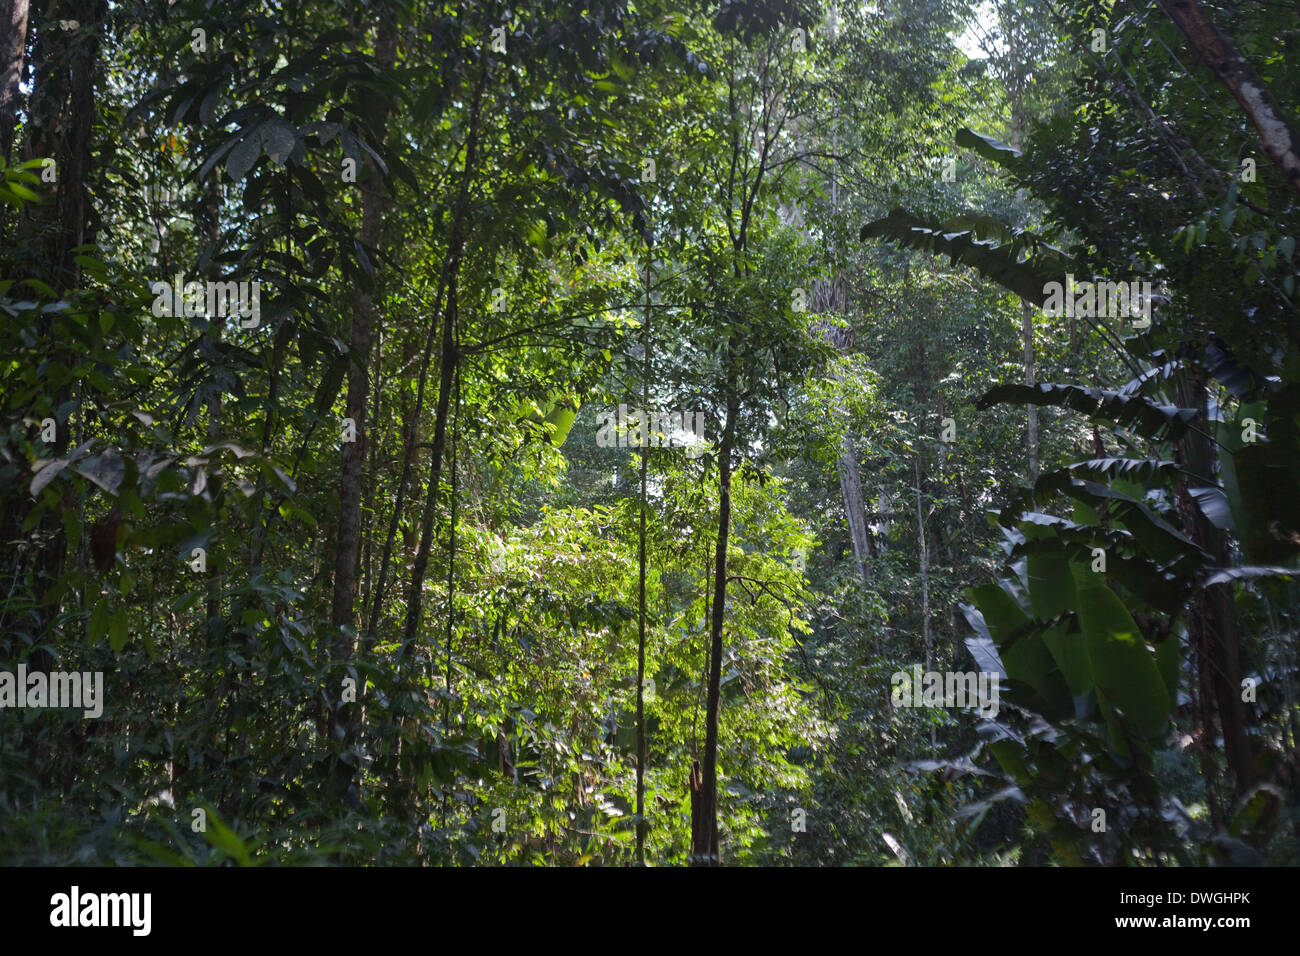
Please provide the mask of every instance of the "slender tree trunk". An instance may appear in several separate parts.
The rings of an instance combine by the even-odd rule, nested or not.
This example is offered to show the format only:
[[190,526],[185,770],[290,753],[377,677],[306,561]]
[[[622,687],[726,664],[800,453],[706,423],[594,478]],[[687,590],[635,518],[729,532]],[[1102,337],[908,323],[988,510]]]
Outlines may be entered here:
[[727,557],[731,512],[732,456],[739,407],[734,376],[728,374],[726,418],[718,456],[719,472],[719,522],[714,563],[715,575],[710,641],[710,663],[707,695],[705,752],[699,780],[699,812],[692,834],[692,865],[718,866],[720,862],[717,817],[717,767],[721,671],[728,571]]
[[[1256,774],[1247,726],[1247,714],[1241,696],[1241,663],[1235,608],[1230,584],[1209,586],[1194,598],[1188,619],[1189,642],[1196,648],[1202,689],[1211,697],[1221,726],[1228,766],[1234,782],[1234,791],[1239,797],[1256,783]],[[1177,507],[1189,537],[1211,555],[1216,567],[1230,564],[1227,537],[1199,510],[1190,493],[1190,487],[1217,487],[1215,447],[1208,436],[1206,373],[1199,365],[1181,372],[1176,385],[1179,406],[1197,409],[1198,415],[1179,444],[1181,463],[1191,475],[1177,490]]]
[[434,520],[439,494],[443,457],[446,441],[446,424],[453,382],[459,359],[455,343],[455,329],[458,310],[456,277],[454,273],[448,289],[447,306],[443,320],[440,366],[439,392],[435,413],[434,433],[430,454],[430,473],[421,524],[421,536],[413,566],[407,602],[407,610],[399,659],[404,658],[415,641],[422,611],[423,585],[432,545]]
[[[339,490],[339,513],[331,617],[332,635],[331,658],[336,663],[348,660],[356,649],[353,629],[360,553],[360,511],[363,467],[367,444],[366,418],[372,330],[377,315],[370,293],[358,287],[353,294],[347,384],[346,415],[354,423],[356,441],[343,442]],[[369,174],[361,185],[362,213],[359,243],[370,250],[379,246],[383,209],[383,184],[377,166],[368,160]],[[390,70],[395,62],[396,40],[394,20],[391,14],[380,18],[374,54],[380,69]],[[356,722],[345,716],[359,705],[336,703],[331,714],[331,746],[336,742],[342,727],[345,748],[355,742]],[[374,119],[374,131],[383,136],[388,116],[388,99],[374,95],[368,108]],[[351,781],[354,771],[345,762],[337,761],[332,781],[336,797]],[[339,688],[330,688],[329,700],[339,700]]]
[[452,386],[455,394],[454,415],[449,465],[451,486],[450,490],[451,508],[448,551],[447,592],[447,611],[445,623],[445,647],[443,725],[444,737],[451,731],[449,726],[452,678],[452,656],[453,652],[455,577],[458,519],[458,473],[457,458],[460,418],[460,374],[458,369]]
[[[646,582],[647,574],[646,547],[648,502],[647,493],[648,463],[651,445],[648,434],[646,444],[641,450],[640,475],[640,519],[638,550],[638,646],[636,720],[636,744],[637,754],[636,777],[636,855],[638,864],[645,864],[645,839],[648,828],[645,818],[644,799],[644,779],[646,760],[646,745],[644,701],[646,634]],[[649,385],[652,376],[650,328],[650,312],[651,262],[647,253],[646,280],[646,304],[643,328],[642,414],[649,415]]]
[[1291,186],[1300,192],[1300,140],[1294,125],[1278,104],[1251,65],[1209,19],[1196,0],[1158,0],[1159,5],[1183,33],[1200,59],[1233,94],[1254,126],[1265,154],[1280,167]]
[[371,600],[371,608],[365,638],[368,647],[373,644],[386,592],[388,574],[397,531],[404,508],[406,491],[409,484],[418,443],[420,413],[424,407],[428,377],[439,326],[438,319],[442,311],[444,284],[440,281],[433,304],[433,315],[429,323],[418,379],[415,402],[407,408],[404,397],[404,446],[401,472],[399,477],[395,501],[388,527],[376,585]]
[[646,743],[644,709],[645,659],[646,635],[646,590],[647,476],[649,447],[643,448],[640,470],[641,489],[638,561],[639,565],[637,693],[636,700],[636,811],[637,817],[636,840],[637,863],[645,864],[645,839],[647,828],[644,816],[644,780],[646,757]]
[[[837,469],[849,532],[850,540],[859,573],[864,583],[868,582],[866,561],[872,552],[872,543],[866,520],[866,511],[856,447],[847,428],[837,462]],[[838,280],[830,283],[819,280],[814,287],[814,300],[821,311],[844,311],[845,303],[842,285]],[[842,352],[846,352],[853,346],[854,330],[835,327],[823,322],[819,327],[822,336]]]
[[[209,646],[214,648],[218,645],[221,613],[221,582],[215,549],[210,546],[206,558],[206,596],[205,613]],[[219,188],[216,177],[212,176],[207,181],[205,188],[205,208],[208,239],[213,251],[208,270],[208,280],[215,280],[219,277],[216,262],[221,237]],[[214,445],[220,441],[223,400],[220,390],[215,389],[208,403],[207,435],[209,443]],[[209,479],[213,511],[213,524],[219,526],[221,512],[225,501],[223,475],[216,473]],[[214,318],[206,332],[214,354],[221,339],[222,325]]]
[[[377,478],[379,471],[378,440],[368,442],[368,463],[365,470],[362,505],[359,597],[360,601],[359,619],[364,620],[367,606],[373,595],[374,583],[374,557],[376,533],[374,528],[375,500],[377,489]],[[384,349],[385,343],[383,326],[381,322],[375,333],[370,373],[374,394],[371,420],[377,423],[382,421],[384,413],[383,402],[385,383],[383,377]],[[363,653],[369,653],[373,645],[373,633],[364,630],[359,636],[359,643]]]
[[[922,626],[926,674],[931,671],[933,659],[933,645],[930,622],[929,573],[929,563],[928,546],[925,530],[925,516],[922,499],[920,461],[918,456],[914,461],[914,471],[919,562],[922,584]],[[932,728],[931,733],[931,741],[932,747],[937,745],[937,732]]]
[[864,582],[868,581],[866,562],[870,554],[870,539],[866,521],[866,512],[856,448],[852,439],[846,433],[838,461],[838,468],[841,490],[849,527],[850,537],[858,571]]
[[[871,538],[866,522],[866,513],[856,446],[847,428],[838,460],[838,474],[856,566],[864,584],[869,584],[866,561],[871,555]],[[833,214],[838,214],[838,102],[837,98],[832,122],[831,209]],[[824,310],[843,313],[847,307],[842,274],[829,283],[819,281],[818,286],[830,285],[823,302],[819,303]],[[854,330],[826,326],[824,333],[841,352],[847,352],[853,342]],[[837,19],[837,6],[831,4],[832,23]]]
[[[1027,301],[1021,300],[1022,318],[1022,330],[1024,346],[1024,366],[1025,384],[1032,387],[1036,384],[1035,353],[1033,322],[1033,306]],[[1029,472],[1031,485],[1037,480],[1040,466],[1039,428],[1039,411],[1037,405],[1029,404],[1028,409],[1028,436]]]
[[[82,274],[73,249],[89,241],[91,167],[95,111],[94,88],[99,69],[103,9],[96,0],[71,0],[57,8],[59,15],[78,21],[78,30],[62,30],[52,18],[41,24],[33,51],[33,86],[28,102],[28,132],[23,141],[22,159],[50,158],[56,161],[52,203],[29,206],[20,225],[33,249],[34,275],[61,293],[79,288]],[[64,570],[67,543],[60,514],[48,511],[38,528],[43,544],[36,558],[37,589],[45,598]],[[80,418],[79,402],[70,417],[58,423],[51,450],[54,457],[61,457],[68,449],[72,417]],[[46,633],[58,609],[41,603],[37,632]],[[57,388],[52,404],[59,408],[74,398],[71,388],[66,384]],[[72,354],[58,353],[55,360],[70,368],[77,360]],[[49,318],[41,319],[41,336],[49,335]],[[45,651],[38,650],[34,658],[43,667]]]
[[415,640],[422,610],[423,585],[430,551],[446,436],[446,423],[453,377],[459,360],[456,344],[456,329],[458,310],[458,286],[460,266],[467,235],[466,223],[469,187],[476,168],[482,99],[488,72],[485,64],[481,70],[472,110],[466,147],[465,172],[461,184],[447,257],[444,265],[446,304],[442,326],[439,391],[430,454],[430,475],[421,527],[421,536],[413,566],[399,660],[404,657]]
[[[1010,108],[1010,143],[1017,149],[1023,148],[1023,138],[1030,121],[1025,99],[1031,68],[1022,49],[1018,32],[1008,21],[1007,7],[1014,8],[1014,4],[999,5],[998,15],[1006,41],[1006,49],[1004,61],[1003,84]],[[1029,301],[1021,299],[1021,321],[1025,385],[1030,386],[1036,384],[1033,306]],[[1032,404],[1027,407],[1027,435],[1029,474],[1031,486],[1037,480],[1039,469],[1039,408]],[[1024,202],[1027,198],[1025,189],[1017,189],[1017,201]],[[1072,344],[1074,339],[1073,317],[1070,317],[1070,334]]]
[[11,158],[17,123],[17,117],[21,96],[20,84],[23,70],[27,33],[29,5],[27,0],[0,0],[0,155],[8,162]]

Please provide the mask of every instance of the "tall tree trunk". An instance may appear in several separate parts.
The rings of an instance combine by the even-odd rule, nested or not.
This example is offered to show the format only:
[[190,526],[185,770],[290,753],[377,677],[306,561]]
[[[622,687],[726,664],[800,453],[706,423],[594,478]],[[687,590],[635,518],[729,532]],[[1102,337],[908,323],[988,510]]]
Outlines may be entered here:
[[[402,643],[399,653],[399,660],[403,660],[416,640],[422,611],[423,585],[432,546],[434,520],[438,501],[444,451],[446,442],[446,427],[453,381],[456,373],[459,357],[456,347],[456,323],[458,311],[457,286],[457,274],[453,272],[447,291],[447,304],[443,318],[438,401],[435,410],[434,432],[430,453],[430,475],[426,493],[421,525],[421,535],[412,569]],[[454,268],[459,271],[458,261]]]
[[[368,292],[358,287],[353,293],[350,337],[346,413],[355,425],[355,442],[343,442],[339,490],[339,513],[331,617],[332,635],[331,658],[336,663],[351,658],[356,643],[349,631],[353,629],[360,551],[360,511],[363,467],[367,443],[366,417],[372,329],[375,321],[374,301]],[[361,185],[362,218],[358,242],[372,251],[379,245],[383,208],[383,183],[377,166],[368,159],[369,174]],[[330,720],[331,746],[337,744],[342,728],[344,748],[355,742],[356,722],[344,716],[357,707],[341,703],[339,688],[329,688],[329,700],[335,701]],[[380,18],[374,56],[381,69],[390,71],[395,62],[396,40],[393,13]],[[368,105],[376,133],[383,138],[388,114],[389,100],[376,94]],[[352,779],[353,769],[339,759],[330,778],[335,796],[341,795]]]
[[1268,157],[1281,168],[1286,178],[1293,188],[1300,192],[1300,139],[1294,126],[1250,64],[1208,18],[1196,0],[1158,0],[1159,5],[1184,34],[1200,59],[1233,94],[1256,129],[1261,146]]
[[[53,158],[56,162],[55,202],[27,210],[36,227],[31,232],[38,239],[37,275],[59,291],[76,288],[80,281],[80,267],[74,262],[74,248],[88,242],[91,213],[90,201],[92,132],[94,113],[94,83],[99,67],[98,58],[103,9],[99,0],[68,0],[55,6],[61,11],[40,23],[33,53],[34,73],[32,92],[28,102],[29,135],[24,139],[22,159]],[[57,19],[65,16],[79,24],[77,29],[61,29]]]
[[851,542],[858,572],[866,584],[868,579],[866,562],[870,554],[870,539],[866,521],[866,512],[856,448],[852,438],[846,433],[838,460],[838,470],[842,495],[848,522]]
[[[847,426],[837,464],[837,469],[850,537],[858,572],[865,584],[868,580],[865,562],[872,553],[872,543],[866,520],[866,511],[856,447]],[[842,276],[831,281],[817,280],[813,289],[813,300],[819,312],[845,312],[846,298]],[[822,337],[832,344],[842,353],[847,353],[853,346],[854,330],[821,322],[817,327]],[[841,415],[846,415],[842,410],[838,410]]]
[[[411,404],[403,395],[403,450],[402,467],[397,486],[395,501],[389,521],[377,580],[371,600],[371,608],[364,641],[367,648],[373,646],[379,618],[387,591],[387,580],[398,527],[404,510],[406,490],[409,485],[418,443],[420,413],[423,409],[429,373],[441,315],[444,288],[441,282],[436,291],[421,362],[415,399]],[[413,355],[412,351],[404,356],[403,367]]]
[[[35,266],[29,272],[61,293],[77,289],[82,279],[74,249],[92,239],[90,195],[93,127],[95,112],[94,87],[99,65],[103,8],[98,0],[67,0],[40,23],[33,52],[33,86],[28,102],[28,133],[23,142],[22,159],[49,158],[55,160],[54,202],[28,207],[21,227]],[[60,514],[47,512],[38,528],[43,544],[36,559],[37,590],[46,597],[63,571],[67,545]],[[70,417],[58,423],[51,451],[56,458],[66,453],[70,436]],[[37,632],[46,633],[58,610],[41,602]],[[58,387],[51,404],[62,408],[74,397],[67,384]],[[77,359],[66,352],[54,356],[59,363],[71,368]],[[63,30],[56,21],[62,17],[78,21],[78,29]],[[50,319],[41,318],[41,335],[49,335]],[[71,413],[79,418],[79,406]]]
[[[1036,384],[1035,353],[1033,322],[1033,306],[1026,300],[1021,300],[1025,384],[1032,387]],[[1029,471],[1031,486],[1037,479],[1040,466],[1039,431],[1038,406],[1032,404],[1028,405],[1028,436]]]
[[0,0],[0,154],[8,164],[11,158],[17,123],[17,115],[21,97],[20,85],[23,69],[27,34],[29,5],[27,0]]
[[[1196,649],[1201,687],[1211,698],[1221,726],[1227,762],[1236,795],[1240,796],[1256,783],[1256,772],[1247,729],[1247,714],[1241,696],[1241,662],[1235,608],[1230,584],[1206,588],[1194,598],[1188,621],[1189,643]],[[1189,490],[1193,487],[1217,487],[1216,450],[1208,435],[1207,394],[1207,373],[1199,364],[1180,372],[1176,387],[1179,406],[1197,409],[1198,415],[1179,444],[1181,463],[1191,476],[1177,490],[1177,507],[1189,538],[1210,554],[1216,567],[1229,565],[1228,538],[1201,512]]]
[[439,389],[430,454],[430,473],[421,525],[421,535],[412,570],[399,660],[405,657],[416,638],[422,610],[423,584],[432,543],[432,537],[446,437],[446,423],[453,379],[459,359],[457,348],[458,284],[464,246],[468,236],[467,224],[469,188],[475,173],[480,130],[481,106],[489,68],[485,63],[481,68],[472,108],[466,143],[466,157],[443,275],[446,292],[446,304],[442,324]]
[[[221,579],[215,550],[210,545],[206,557],[205,589],[206,593],[205,611],[209,648],[215,648],[218,644],[221,625]],[[216,175],[206,181],[204,209],[206,217],[207,237],[212,250],[207,277],[211,282],[220,278],[216,263],[220,250],[221,231],[220,214],[220,193]],[[220,441],[222,417],[223,396],[219,389],[214,389],[208,404],[207,432],[209,444],[214,445]],[[209,479],[214,525],[219,526],[221,513],[225,500],[223,475],[216,471]],[[213,319],[206,332],[213,354],[217,354],[217,347],[221,340],[222,322]]]
[[[920,462],[919,455],[914,461],[914,472],[919,563],[922,583],[922,627],[926,674],[931,671],[933,659],[933,646],[930,621],[929,578],[929,561],[928,546],[925,530],[925,516],[922,499]],[[932,747],[937,745],[937,735],[933,727],[930,734]]]
[[450,733],[449,725],[451,696],[454,625],[455,574],[456,562],[458,519],[458,478],[457,455],[460,427],[461,377],[458,369],[452,385],[455,396],[449,468],[451,486],[450,490],[451,508],[448,548],[447,588],[447,612],[445,622],[445,647],[443,725],[444,737]]
[[[866,513],[856,446],[847,427],[836,466],[837,467],[852,547],[858,572],[865,584],[869,583],[866,562],[872,551],[870,534],[866,521]],[[847,305],[843,276],[838,274],[832,282],[818,281],[816,288],[821,293],[819,305],[822,311],[844,313]],[[838,215],[838,129],[839,111],[837,98],[832,121],[831,210],[833,215]],[[834,328],[828,325],[823,328],[823,333],[842,352],[846,352],[852,347],[855,333],[852,328]],[[837,4],[831,3],[831,31],[833,35],[838,16]]]
[[[638,556],[638,645],[636,719],[636,747],[637,753],[636,776],[636,856],[638,864],[645,864],[645,839],[648,828],[645,818],[644,801],[644,779],[646,760],[646,743],[644,701],[646,634],[646,586],[647,572],[646,547],[648,502],[647,496],[648,463],[651,445],[645,422],[642,428],[647,440],[641,451],[640,474],[640,502]],[[649,415],[649,385],[652,375],[650,328],[650,291],[652,283],[650,255],[647,249],[646,282],[646,304],[643,329],[642,415]]]
[[[638,864],[645,864],[644,844],[647,828],[644,816],[644,780],[646,757],[646,742],[644,708],[646,627],[646,587],[647,479],[649,446],[643,448],[640,469],[641,494],[640,501],[638,563],[639,578],[638,587],[638,646],[636,712],[636,856]],[[643,404],[643,410],[649,407]]]
[[731,509],[732,457],[739,407],[734,376],[728,374],[726,418],[718,456],[719,472],[719,521],[714,565],[715,575],[710,640],[710,662],[707,695],[705,752],[699,780],[698,814],[693,826],[692,841],[692,865],[720,866],[717,814],[717,766],[721,671],[728,571],[727,558]]

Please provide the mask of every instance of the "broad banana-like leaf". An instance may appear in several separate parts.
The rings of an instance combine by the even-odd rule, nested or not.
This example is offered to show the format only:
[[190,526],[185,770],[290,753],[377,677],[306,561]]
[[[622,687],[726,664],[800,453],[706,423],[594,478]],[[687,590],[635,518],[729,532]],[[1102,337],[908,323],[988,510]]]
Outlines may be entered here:
[[1032,622],[1030,616],[1002,587],[995,583],[990,583],[966,590],[966,594],[972,606],[978,610],[985,624],[984,628],[1001,651],[1005,652],[1012,644],[1013,637],[1023,632]]
[[1094,563],[1093,548],[1117,539],[1125,543],[1118,545],[1105,545],[1105,573],[1111,580],[1123,586],[1136,600],[1167,614],[1177,615],[1185,605],[1190,578],[1170,573],[1157,564],[1144,558],[1124,554],[1120,549],[1132,547],[1131,535],[1124,530],[1078,526],[1060,519],[1061,525],[1053,538],[1025,542],[1012,550],[1015,556],[1041,554],[1067,558],[1091,569]]
[[1101,575],[1075,567],[1079,623],[1086,641],[1099,703],[1112,733],[1112,743],[1121,754],[1129,751],[1120,725],[1127,723],[1149,742],[1159,738],[1166,728],[1172,713],[1171,698],[1145,638],[1120,598],[1105,585]]
[[[1181,366],[1180,362],[1172,361],[1160,364],[1146,370],[1137,377],[1131,380],[1121,387],[1120,393],[1127,396],[1143,393],[1153,382],[1158,383],[1170,379]],[[1154,355],[1163,356],[1164,352],[1160,350]]]
[[1171,631],[1162,640],[1155,644],[1155,654],[1157,667],[1164,682],[1167,693],[1171,701],[1178,701],[1179,685],[1181,670],[1181,646],[1179,636]]
[[955,137],[956,144],[961,147],[972,150],[978,155],[1014,173],[1020,169],[1021,151],[996,139],[977,133],[966,127],[961,127]]
[[[971,657],[975,659],[975,666],[987,674],[997,674],[1001,680],[1006,680],[1006,667],[1002,666],[1002,658],[997,656],[997,646],[988,635],[988,628],[984,627],[984,633],[979,633],[976,627],[976,635],[966,639],[966,649],[971,651]],[[966,619],[971,621],[971,627],[975,626],[974,621],[971,614],[966,614]],[[975,615],[979,615],[979,611],[975,609]]]
[[978,635],[988,635],[996,646],[1004,673],[1009,680],[1019,683],[1033,695],[1033,699],[1019,702],[1049,718],[1068,715],[1073,712],[1073,703],[1068,686],[1042,638],[1042,632],[1047,625],[1033,620],[1001,586],[991,583],[965,591],[971,603],[960,607]]
[[954,819],[961,820],[977,818],[976,826],[985,813],[997,803],[1007,800],[1011,800],[1022,804],[1027,801],[1024,794],[1018,786],[1007,786],[983,799],[963,805],[954,815]]
[[544,419],[554,427],[552,442],[556,447],[563,445],[576,419],[577,412],[573,409],[557,404]]
[[1046,554],[1039,552],[1028,554],[1029,597],[1034,616],[1042,620],[1050,620],[1073,609],[1076,602],[1076,596],[1069,562],[1058,554]]
[[[1078,603],[1071,566],[1059,546],[1052,548],[1034,548],[1040,544],[1056,544],[1051,529],[1035,524],[1024,524],[1026,540],[1019,550],[1028,550],[1027,565],[1029,600],[1034,617],[1047,622],[1071,614]],[[1087,650],[1079,636],[1070,632],[1069,620],[1063,620],[1044,630],[1042,640],[1065,680],[1077,712],[1081,699],[1091,691],[1093,683]]]
[[1281,567],[1257,566],[1244,566],[1242,567],[1208,569],[1201,584],[1206,587],[1222,584],[1254,580],[1267,577],[1281,577],[1289,580],[1300,577],[1300,569]]
[[[1104,527],[1096,523],[1074,522],[1059,516],[1036,512],[1023,512],[1015,516],[1020,525],[1031,525],[1051,529],[1054,538],[1071,543],[1092,543],[1096,541],[1104,542],[1106,547],[1127,547],[1132,545],[1132,534],[1122,528]],[[1014,538],[1007,550],[1009,554],[1026,554],[1031,550],[1026,545],[1030,541],[1028,528],[1022,528],[1021,533]],[[1035,535],[1033,540],[1039,540],[1043,537]]]
[[1048,629],[1043,636],[1043,640],[1059,669],[1073,698],[1074,717],[1086,720],[1094,715],[1096,702],[1094,693],[1095,685],[1088,648],[1082,634],[1065,622],[1061,622]]
[[976,407],[981,410],[1000,403],[1027,404],[1069,408],[1094,418],[1129,428],[1146,438],[1158,440],[1179,438],[1196,416],[1197,410],[1159,404],[1142,396],[1070,384],[1040,383],[1036,385],[1006,384],[994,386],[976,401]]
[[1239,363],[1228,346],[1221,341],[1212,340],[1206,345],[1202,361],[1210,375],[1219,381],[1233,395],[1240,398],[1258,391],[1264,380],[1251,369]]
[[[1254,539],[1258,532],[1248,521],[1248,504],[1243,500],[1237,468],[1237,456],[1245,446],[1238,434],[1238,430],[1234,425],[1221,421],[1212,423],[1222,452],[1219,457],[1220,468],[1219,475],[1238,533],[1239,546],[1246,560],[1257,561],[1261,559],[1255,554]],[[1239,414],[1238,418],[1248,417]]]
[[1220,477],[1234,519],[1237,537],[1246,560],[1253,564],[1265,565],[1290,561],[1300,549],[1291,532],[1300,529],[1300,485],[1296,477],[1297,442],[1293,423],[1300,414],[1300,389],[1286,389],[1272,395],[1268,401],[1240,405],[1233,421],[1216,421],[1216,437],[1222,449]]
[[942,225],[945,232],[973,231],[982,241],[992,239],[1004,244],[1014,242],[1019,234],[1015,228],[999,218],[989,215],[972,212],[966,212],[945,220]]
[[1222,489],[1217,487],[1189,487],[1188,492],[1201,512],[1215,527],[1226,530],[1234,530],[1234,518],[1227,497]]
[[1160,517],[1145,503],[1101,483],[1070,478],[1057,484],[1055,489],[1069,496],[1086,502],[1098,510],[1104,504],[1110,519],[1123,525],[1144,550],[1158,561],[1172,563],[1204,562],[1209,556],[1175,527]]
[[1006,672],[982,615],[976,608],[962,604],[961,609],[965,617],[975,631],[975,635],[965,638],[965,644],[979,669],[984,672],[999,675],[1002,680],[1008,678]]
[[1131,481],[1152,482],[1162,479],[1178,480],[1187,473],[1173,461],[1154,459],[1108,457],[1091,459],[1074,463],[1067,466],[1069,473],[1076,477],[1105,481],[1117,478],[1124,478]]
[[[991,240],[978,240],[974,231],[968,230],[954,232],[945,230],[941,224],[923,221],[905,210],[896,208],[886,217],[866,224],[859,233],[862,241],[872,238],[892,240],[910,248],[935,254],[946,253],[954,265],[961,264],[976,268],[983,276],[1040,307],[1049,298],[1045,287],[1051,282],[1065,282],[1066,261],[1060,252],[1027,235],[1011,242],[999,244]],[[1029,253],[1026,259],[1021,259],[1021,253]]]

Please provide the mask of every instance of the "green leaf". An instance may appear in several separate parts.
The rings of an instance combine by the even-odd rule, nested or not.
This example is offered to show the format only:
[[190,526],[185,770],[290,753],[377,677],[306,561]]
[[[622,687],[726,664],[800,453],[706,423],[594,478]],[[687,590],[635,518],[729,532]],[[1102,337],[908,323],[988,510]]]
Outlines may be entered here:
[[1050,620],[1070,610],[1076,602],[1075,590],[1070,566],[1067,561],[1057,557],[1041,554],[1031,554],[1027,560],[1030,605],[1034,616],[1042,620]]
[[1200,562],[1207,558],[1207,554],[1178,529],[1153,512],[1147,504],[1121,492],[1099,483],[1071,479],[1059,489],[1069,496],[1087,501],[1095,508],[1104,506],[1113,523],[1120,524],[1130,532],[1139,545],[1158,560],[1168,562]]
[[240,142],[239,134],[235,134],[213,151],[199,168],[196,179],[202,181],[221,160],[229,152]]
[[1292,568],[1263,566],[1245,566],[1240,567],[1208,569],[1202,582],[1203,587],[1256,580],[1262,578],[1278,577],[1289,580],[1300,577],[1300,570]]
[[73,470],[111,494],[116,494],[125,476],[125,462],[121,455],[113,448],[108,448],[102,453],[92,456],[73,466]]
[[1188,487],[1188,492],[1194,500],[1198,509],[1215,527],[1226,530],[1234,530],[1234,521],[1227,497],[1222,488],[1212,487],[1202,487],[1192,488]]
[[7,185],[8,189],[16,196],[29,202],[39,202],[41,198],[39,194],[23,185],[13,180],[8,180]]
[[1022,152],[1007,144],[993,138],[975,132],[963,126],[956,132],[955,141],[958,146],[974,151],[977,155],[1011,171],[1017,170],[1019,166],[1018,160],[1022,157]]
[[1075,702],[1076,716],[1081,716],[1079,702],[1094,690],[1095,682],[1087,645],[1082,634],[1072,630],[1066,623],[1060,623],[1048,629],[1043,636],[1043,641],[1061,672]]
[[[33,496],[37,496],[50,482],[71,463],[66,459],[51,460],[44,464],[31,481],[30,491]],[[31,530],[27,528],[23,530]]]
[[285,122],[269,122],[261,127],[262,149],[271,160],[277,164],[283,166],[295,147],[297,140],[296,130]]
[[1168,633],[1165,638],[1155,645],[1156,663],[1164,683],[1170,701],[1177,701],[1178,688],[1181,670],[1181,647],[1179,637],[1174,633]]
[[1041,383],[1035,385],[1005,384],[995,386],[983,394],[975,403],[977,408],[982,410],[999,403],[1025,404],[1069,408],[1094,418],[1131,428],[1142,436],[1156,440],[1180,438],[1197,415],[1196,410],[1160,404],[1141,396],[1071,384]]
[[109,629],[110,648],[115,652],[119,652],[126,646],[128,635],[127,627],[128,621],[128,608],[123,604],[117,608],[112,617]]
[[1066,258],[1061,252],[1027,235],[1022,235],[1015,241],[998,245],[991,241],[977,240],[973,231],[949,232],[937,224],[924,221],[905,210],[896,208],[885,218],[868,223],[860,230],[860,239],[878,238],[892,240],[910,248],[935,254],[946,253],[954,265],[961,264],[975,268],[986,278],[1015,293],[1021,298],[1040,306],[1047,301],[1049,294],[1045,287],[1054,282],[1064,284],[1066,273]]
[[1104,481],[1116,478],[1124,478],[1136,481],[1155,481],[1161,479],[1177,479],[1187,474],[1185,470],[1178,466],[1175,462],[1155,459],[1110,458],[1091,459],[1074,463],[1068,466],[1069,473],[1077,477]]
[[1076,502],[1076,511],[1089,511],[1088,524],[1070,522],[1054,516],[1031,513],[1023,515],[1021,529],[1028,523],[1051,528],[1052,536],[1023,542],[1014,546],[1011,553],[1012,558],[1037,554],[1043,554],[1071,560],[1091,569],[1095,559],[1094,550],[1098,546],[1105,549],[1107,572],[1139,601],[1168,614],[1179,614],[1185,602],[1185,590],[1189,580],[1186,576],[1172,573],[1153,560],[1124,553],[1134,547],[1135,539],[1132,533],[1120,528],[1100,526],[1098,517],[1086,503]]
[[262,146],[258,131],[254,128],[231,151],[226,162],[227,173],[234,182],[242,181],[256,163],[261,154]]
[[106,265],[100,260],[94,257],[87,255],[76,255],[74,260],[85,272],[102,281],[108,281],[109,278]]
[[88,640],[91,645],[97,644],[107,633],[112,614],[110,603],[108,597],[101,597],[96,604],[92,612],[87,628]]
[[547,415],[545,420],[553,426],[552,443],[557,447],[563,445],[576,419],[576,411],[559,404]]
[[206,826],[205,835],[209,843],[232,859],[240,866],[254,866],[251,854],[244,841],[229,827],[222,821],[213,808],[205,806],[206,818]]
[[1076,586],[1078,593],[1078,618],[1086,640],[1100,705],[1112,730],[1112,743],[1120,753],[1129,752],[1122,735],[1116,733],[1118,723],[1126,722],[1149,742],[1162,736],[1172,715],[1171,700],[1163,678],[1140,630],[1121,600],[1103,582],[1101,576],[1076,566]]
[[971,627],[977,632],[975,636],[967,637],[964,642],[980,670],[989,673],[996,673],[1005,678],[1006,672],[981,612],[971,605],[961,603],[960,608]]
[[965,591],[974,608],[962,607],[963,612],[978,634],[987,633],[997,647],[1007,677],[1025,686],[1035,695],[1035,700],[1023,702],[1048,716],[1064,715],[1072,712],[1073,706],[1068,687],[1041,636],[1042,625],[1034,622],[1007,592],[997,584],[991,583]]

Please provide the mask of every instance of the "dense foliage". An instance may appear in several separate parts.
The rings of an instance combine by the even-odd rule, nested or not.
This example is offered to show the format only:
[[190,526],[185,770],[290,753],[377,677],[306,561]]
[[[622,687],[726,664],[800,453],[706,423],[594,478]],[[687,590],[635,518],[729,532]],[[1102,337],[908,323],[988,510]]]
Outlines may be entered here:
[[[1299,859],[1300,327],[1296,312],[1300,12],[1274,3],[898,0],[843,7],[796,0],[556,4],[150,0],[5,1],[0,140],[0,863],[680,864],[924,865],[1296,863]],[[102,674],[101,713],[32,697],[15,674]],[[921,699],[918,673],[994,677],[994,702]],[[1147,283],[1140,308],[1106,309],[1094,291],[1105,282]]]

